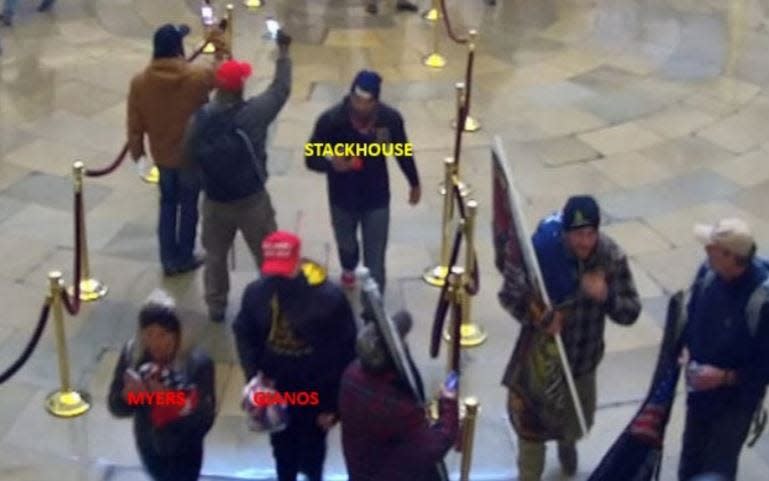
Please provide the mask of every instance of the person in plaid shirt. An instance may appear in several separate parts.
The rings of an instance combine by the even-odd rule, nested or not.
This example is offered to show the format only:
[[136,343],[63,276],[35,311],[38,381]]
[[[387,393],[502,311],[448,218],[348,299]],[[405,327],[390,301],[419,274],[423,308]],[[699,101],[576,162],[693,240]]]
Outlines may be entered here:
[[[458,413],[457,394],[453,387],[444,386],[439,401],[439,419],[433,426],[428,423],[425,407],[417,401],[407,385],[398,375],[375,325],[371,323],[363,327],[356,343],[357,360],[350,364],[343,374],[339,402],[339,408],[342,430],[342,446],[350,481],[436,481],[440,479],[436,466],[456,441],[458,429]],[[401,310],[392,317],[402,338],[408,331],[412,323],[410,314]],[[423,391],[421,380],[407,351],[407,359],[417,376],[417,389]]]
[[[632,325],[640,315],[641,305],[625,253],[611,238],[600,232],[600,208],[592,196],[575,196],[569,198],[561,214],[552,215],[541,222],[532,239],[546,288],[554,309],[538,319],[532,319],[529,313],[529,306],[532,297],[531,288],[521,268],[508,262],[504,269],[504,284],[498,295],[501,305],[522,324],[535,326],[545,330],[552,335],[561,334],[565,349],[588,426],[592,426],[596,403],[596,369],[604,354],[604,333],[606,316],[620,325]],[[539,481],[544,469],[545,443],[526,440],[519,436],[519,468],[521,481]],[[563,470],[567,475],[575,475],[577,468],[576,442],[580,436],[580,427],[572,407],[572,413],[565,426],[563,439],[559,439],[558,452]],[[511,387],[512,358],[504,375],[503,384]]]

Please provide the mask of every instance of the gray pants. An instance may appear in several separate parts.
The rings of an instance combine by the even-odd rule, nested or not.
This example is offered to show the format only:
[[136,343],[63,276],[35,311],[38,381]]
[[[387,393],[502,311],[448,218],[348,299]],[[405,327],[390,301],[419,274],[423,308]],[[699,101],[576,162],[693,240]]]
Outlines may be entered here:
[[[544,471],[546,450],[545,443],[529,441],[518,437],[518,459],[519,481],[540,481]],[[581,402],[588,429],[592,427],[596,405],[596,375],[594,371],[575,379],[576,388]],[[559,447],[568,448],[574,446],[581,436],[579,422],[570,399],[571,407],[564,439],[558,441]]]
[[358,211],[349,210],[331,205],[331,217],[341,265],[344,270],[352,271],[357,267],[359,260],[359,246],[357,236],[358,225],[361,226],[364,265],[368,268],[373,278],[378,284],[381,292],[385,291],[385,257],[389,227],[389,207]]
[[232,248],[237,230],[241,232],[259,270],[263,260],[261,248],[262,239],[277,229],[275,214],[269,195],[265,190],[261,192],[231,203],[219,203],[206,198],[203,203],[202,244],[206,251],[204,282],[205,298],[210,314],[223,315],[226,310],[229,288],[229,277],[227,260],[228,251]]

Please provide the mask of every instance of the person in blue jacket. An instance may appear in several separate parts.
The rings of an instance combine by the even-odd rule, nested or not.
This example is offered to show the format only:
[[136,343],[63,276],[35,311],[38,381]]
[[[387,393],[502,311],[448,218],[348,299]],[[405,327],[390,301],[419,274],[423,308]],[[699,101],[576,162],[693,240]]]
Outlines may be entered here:
[[730,481],[736,478],[739,456],[749,431],[754,414],[760,408],[769,379],[769,279],[766,263],[755,256],[756,246],[750,227],[742,219],[726,218],[713,225],[697,225],[694,233],[705,246],[707,260],[700,268],[693,284],[688,310],[688,320],[683,336],[684,349],[681,362],[685,365],[688,391],[686,419],[679,470],[679,481],[688,481],[705,473],[721,475]]

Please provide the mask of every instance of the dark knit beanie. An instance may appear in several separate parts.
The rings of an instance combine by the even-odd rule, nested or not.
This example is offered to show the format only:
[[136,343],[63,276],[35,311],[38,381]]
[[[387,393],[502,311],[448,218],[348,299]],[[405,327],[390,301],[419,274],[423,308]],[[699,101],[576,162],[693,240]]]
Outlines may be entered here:
[[567,231],[584,227],[591,227],[598,228],[601,220],[599,207],[595,199],[591,196],[573,196],[568,199],[563,209],[562,217],[563,229]]
[[156,30],[154,37],[154,49],[153,56],[155,59],[164,58],[174,58],[180,56],[184,56],[184,52],[183,39],[190,31],[189,27],[185,25],[176,26],[171,24],[165,24]]
[[175,305],[173,299],[162,290],[156,289],[142,307],[139,313],[139,328],[143,329],[153,325],[158,325],[166,330],[177,334],[181,334],[181,323],[176,313]]
[[374,71],[362,70],[356,76],[351,86],[351,92],[363,97],[369,96],[379,100],[382,79],[380,75]]

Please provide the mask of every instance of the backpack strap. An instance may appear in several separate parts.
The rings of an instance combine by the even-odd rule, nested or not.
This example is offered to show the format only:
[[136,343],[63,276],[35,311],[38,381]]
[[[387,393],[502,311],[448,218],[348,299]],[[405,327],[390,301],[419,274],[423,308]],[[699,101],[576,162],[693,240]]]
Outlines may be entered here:
[[263,187],[266,186],[267,174],[264,164],[260,162],[256,154],[255,149],[251,140],[242,128],[236,127],[234,132],[244,141],[247,150],[255,168],[257,176]]
[[764,282],[755,289],[749,298],[746,308],[746,320],[751,336],[755,336],[758,330],[762,308],[769,300],[769,277]]

